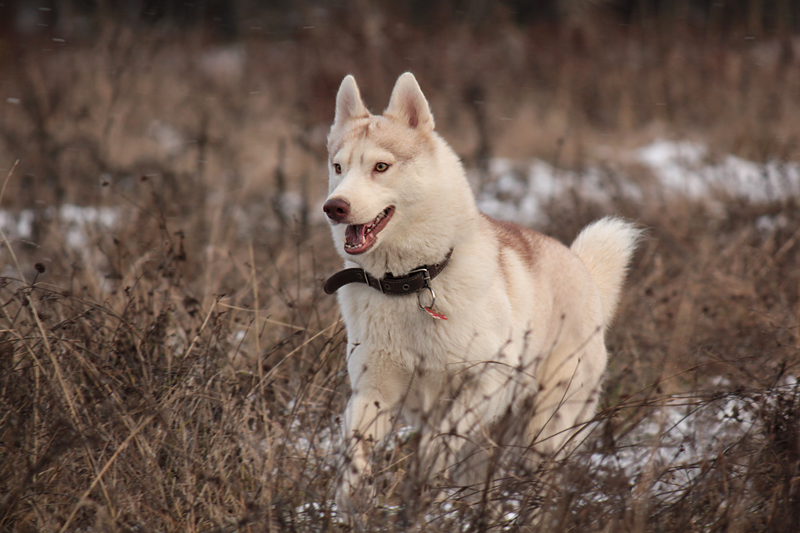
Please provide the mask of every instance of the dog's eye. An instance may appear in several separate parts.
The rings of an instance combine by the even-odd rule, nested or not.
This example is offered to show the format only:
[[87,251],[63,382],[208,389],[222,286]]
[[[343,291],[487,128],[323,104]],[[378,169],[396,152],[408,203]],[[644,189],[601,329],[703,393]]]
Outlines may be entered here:
[[334,163],[333,166],[334,170],[336,174],[341,174],[342,170],[341,165],[337,163]]
[[389,169],[389,164],[382,162],[378,162],[375,166],[375,171],[380,172],[384,172]]

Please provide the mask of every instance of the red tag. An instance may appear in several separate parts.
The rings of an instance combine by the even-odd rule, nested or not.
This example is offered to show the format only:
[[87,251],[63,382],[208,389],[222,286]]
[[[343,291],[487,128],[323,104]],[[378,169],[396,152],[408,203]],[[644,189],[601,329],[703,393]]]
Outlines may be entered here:
[[444,315],[435,311],[429,307],[424,307],[424,310],[428,312],[433,318],[441,320],[448,320],[448,318]]

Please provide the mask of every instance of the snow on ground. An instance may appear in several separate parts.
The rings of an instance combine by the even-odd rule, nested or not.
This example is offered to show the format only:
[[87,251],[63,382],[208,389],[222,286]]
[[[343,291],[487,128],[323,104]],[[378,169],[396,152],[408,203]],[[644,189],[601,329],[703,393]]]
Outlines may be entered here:
[[[119,220],[120,212],[118,208],[112,207],[85,207],[68,204],[64,204],[58,208],[50,205],[39,214],[46,222],[55,221],[60,229],[64,232],[64,242],[68,248],[76,250],[86,248],[89,244],[92,233],[98,229],[113,228]],[[27,240],[33,238],[33,231],[36,214],[33,209],[25,209],[15,214],[7,210],[0,210],[0,228],[9,239],[18,239]]]
[[[715,399],[676,395],[667,398],[661,406],[654,409],[650,416],[617,442],[613,453],[593,452],[588,459],[592,467],[611,473],[621,473],[629,482],[630,487],[643,482],[651,495],[665,503],[677,502],[701,473],[706,463],[717,459],[744,437],[757,434],[764,424],[762,410],[776,407],[781,399],[797,395],[797,377],[788,375],[767,394],[749,394],[740,392],[720,392]],[[731,384],[718,377],[713,385],[725,391]],[[595,497],[602,500],[603,494],[599,493]]]
[[76,249],[86,248],[89,244],[90,229],[111,228],[115,226],[119,218],[119,210],[112,207],[82,207],[64,203],[58,211],[58,218],[66,231],[66,246]]
[[0,210],[0,229],[10,238],[21,238],[26,239],[32,237],[33,228],[34,214],[33,210],[27,209],[16,215],[9,211],[5,210]]
[[[604,452],[578,453],[571,461],[588,461],[593,470],[620,479],[620,474],[627,480],[630,489],[642,483],[649,495],[665,503],[678,502],[701,473],[707,461],[714,460],[742,438],[759,430],[762,422],[757,413],[780,394],[792,394],[797,385],[796,377],[788,376],[774,389],[775,395],[768,396],[733,393],[721,393],[714,399],[689,395],[674,395],[664,399],[662,405],[654,408],[649,416],[616,442],[612,453]],[[426,521],[456,520],[460,511],[449,498],[459,498],[457,491],[444,490],[440,495],[444,499],[439,507],[426,517]],[[401,426],[384,442],[387,450],[393,450],[395,443],[407,441],[414,430],[411,426]],[[337,436],[325,431],[316,445],[335,461]],[[520,510],[519,502],[510,494],[504,518],[511,528]],[[307,503],[295,509],[298,515],[310,519],[321,511],[320,503]],[[602,502],[608,498],[599,485],[596,490],[581,496],[596,502]],[[298,450],[310,450],[312,445],[302,437],[296,443]],[[400,507],[383,503],[383,509],[390,513],[400,512]],[[327,504],[336,520],[339,515],[334,501]],[[731,385],[720,378],[714,384],[724,390]],[[462,531],[470,530],[469,523],[464,521]]]
[[[656,479],[649,488],[651,494],[667,502],[674,501],[682,496],[684,487],[689,486],[699,472],[704,461],[715,458],[724,449],[756,429],[759,405],[755,400],[739,395],[733,395],[708,402],[678,395],[666,399],[663,405],[652,412],[648,418],[621,439],[611,454],[598,452],[590,455],[590,462],[593,467],[609,472],[621,473],[628,480],[631,487],[640,482],[649,483],[649,475]],[[671,475],[661,475],[666,468],[670,469]]]
[[603,204],[609,204],[612,199],[621,195],[634,200],[642,200],[642,193],[638,186],[630,181],[621,181],[614,175],[604,169],[590,168],[577,172],[559,169],[539,159],[535,159],[528,164],[516,162],[503,158],[494,158],[489,163],[489,172],[490,178],[477,194],[478,205],[481,211],[494,218],[511,221],[527,226],[547,222],[546,206],[548,202],[574,190],[581,198]]
[[800,164],[794,163],[773,161],[763,164],[750,161],[731,155],[726,155],[716,162],[709,162],[707,148],[702,145],[686,142],[658,141],[638,150],[635,155],[639,162],[650,168],[656,175],[660,184],[666,191],[681,193],[692,199],[701,200],[716,192],[753,202],[775,201],[788,196],[800,196]]
[[[696,143],[659,140],[626,155],[625,163],[633,163],[645,168],[652,174],[656,181],[653,188],[661,194],[686,197],[692,200],[708,202],[712,206],[722,210],[720,200],[729,197],[752,202],[774,201],[783,198],[800,196],[800,163],[772,161],[763,164],[728,155],[713,162],[706,147]],[[640,183],[632,178],[626,168],[589,167],[577,172],[556,168],[540,159],[524,162],[495,157],[489,163],[489,178],[477,193],[478,204],[482,211],[495,218],[513,221],[529,226],[547,222],[546,206],[549,201],[566,193],[574,194],[581,199],[607,205],[615,198],[625,198],[632,201],[641,201],[645,194]]]

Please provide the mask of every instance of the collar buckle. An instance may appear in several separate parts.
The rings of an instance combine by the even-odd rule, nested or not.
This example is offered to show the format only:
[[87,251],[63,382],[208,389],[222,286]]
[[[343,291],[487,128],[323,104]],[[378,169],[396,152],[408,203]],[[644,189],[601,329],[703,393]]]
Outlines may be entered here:
[[423,288],[427,288],[431,280],[431,276],[430,271],[428,266],[425,266],[409,271],[409,278],[419,273],[422,273],[424,282]]

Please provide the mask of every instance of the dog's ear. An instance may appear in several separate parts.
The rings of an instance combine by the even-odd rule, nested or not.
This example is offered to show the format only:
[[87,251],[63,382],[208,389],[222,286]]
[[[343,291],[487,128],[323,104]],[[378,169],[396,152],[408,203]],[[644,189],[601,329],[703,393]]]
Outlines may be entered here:
[[434,120],[427,101],[412,73],[406,72],[399,77],[393,90],[388,107],[383,114],[402,122],[413,129],[420,129],[424,131],[432,131],[434,127]]
[[352,75],[347,75],[343,80],[337,94],[334,126],[341,124],[350,120],[362,118],[367,118],[370,114],[363,102],[357,85],[355,79]]

